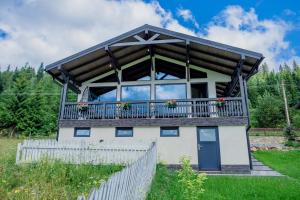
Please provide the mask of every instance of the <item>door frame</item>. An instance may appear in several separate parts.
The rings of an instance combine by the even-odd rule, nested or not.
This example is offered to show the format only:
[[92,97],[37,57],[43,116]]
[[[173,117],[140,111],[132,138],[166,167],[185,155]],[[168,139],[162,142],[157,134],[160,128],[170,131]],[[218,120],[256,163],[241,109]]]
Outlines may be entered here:
[[215,129],[216,131],[216,137],[217,153],[217,159],[218,165],[217,169],[203,169],[206,171],[221,171],[221,163],[220,148],[219,135],[219,131],[218,126],[198,126],[196,127],[197,141],[197,147],[198,163],[198,170],[200,171],[202,170],[200,166],[200,148],[199,150],[200,142],[200,135],[198,131],[202,128],[205,129]]

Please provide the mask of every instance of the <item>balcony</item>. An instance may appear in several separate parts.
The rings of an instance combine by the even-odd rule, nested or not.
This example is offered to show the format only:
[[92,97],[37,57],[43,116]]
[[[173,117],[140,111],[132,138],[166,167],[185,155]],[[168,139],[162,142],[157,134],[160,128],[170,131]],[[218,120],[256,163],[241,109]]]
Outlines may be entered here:
[[212,118],[245,117],[246,113],[245,112],[246,108],[243,109],[242,98],[240,97],[224,98],[224,100],[221,104],[219,98],[186,99],[176,100],[175,105],[168,105],[166,100],[133,101],[119,102],[92,102],[70,103],[65,103],[60,120],[104,120],[111,119],[109,120],[120,119],[160,119],[183,118]]

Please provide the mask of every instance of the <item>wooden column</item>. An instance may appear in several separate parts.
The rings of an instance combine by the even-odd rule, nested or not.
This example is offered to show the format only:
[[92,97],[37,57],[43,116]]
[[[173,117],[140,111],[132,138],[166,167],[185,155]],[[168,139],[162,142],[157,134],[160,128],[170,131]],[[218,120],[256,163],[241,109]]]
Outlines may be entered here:
[[63,119],[64,110],[65,108],[65,104],[67,100],[67,96],[68,84],[69,79],[70,78],[66,77],[62,89],[60,101],[60,115],[59,119]]
[[151,66],[152,64],[151,71],[151,79],[150,77],[151,82],[150,80],[151,83],[150,88],[151,86],[150,91],[150,98],[151,100],[155,100],[155,83],[154,85],[155,79],[155,57],[151,57]]
[[242,75],[239,75],[239,80],[240,92],[242,100],[242,104],[243,116],[247,116],[247,111],[245,97],[245,92],[244,88],[243,79]]
[[59,122],[63,117],[63,115],[65,107],[65,103],[67,99],[67,95],[68,85],[69,78],[64,75],[64,80],[65,78],[62,89],[61,90],[60,100],[60,104],[58,116],[57,123],[57,132],[56,139],[58,142],[59,134]]
[[244,88],[245,99],[246,107],[247,113],[246,111],[247,117],[248,122],[247,120],[248,125],[246,131],[247,144],[248,152],[249,161],[250,169],[252,169],[252,165],[251,150],[249,135],[250,124],[249,107],[248,97],[247,84],[246,80],[244,78],[243,82]]
[[244,85],[244,89],[245,97],[246,108],[247,112],[246,112],[248,119],[248,128],[250,125],[250,121],[249,108],[248,93],[247,87],[247,83],[245,79],[243,81]]

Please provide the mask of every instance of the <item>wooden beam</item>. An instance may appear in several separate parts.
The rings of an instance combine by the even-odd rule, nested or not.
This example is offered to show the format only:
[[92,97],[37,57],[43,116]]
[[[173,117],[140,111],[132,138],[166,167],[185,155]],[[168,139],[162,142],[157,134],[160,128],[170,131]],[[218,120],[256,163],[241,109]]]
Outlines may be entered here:
[[[100,65],[96,65],[95,67],[90,68],[87,70],[83,71],[78,74],[76,74],[76,77],[78,77],[86,73],[97,70],[98,69],[103,66],[109,65],[111,63],[110,59],[109,61],[104,63]],[[143,48],[141,49],[139,49],[132,52],[129,54],[134,54],[140,51],[145,50],[147,49]],[[122,56],[118,58],[119,60],[124,58],[128,55],[123,55],[125,56]],[[108,54],[104,55],[107,56],[107,55]],[[94,62],[97,60],[93,61]]]
[[114,56],[112,52],[108,46],[106,46],[105,49],[106,52],[109,57],[110,61],[110,62],[114,68],[118,69],[119,70],[120,70],[120,66],[118,64],[117,60]]
[[120,83],[120,78],[119,80],[118,70],[121,70],[120,66],[118,65],[117,61],[113,55],[113,54],[108,46],[107,47],[106,45],[105,50],[110,59],[110,64],[113,68],[119,85]]
[[242,75],[239,75],[238,77],[240,89],[240,92],[242,100],[242,104],[243,116],[247,116],[247,107],[245,97],[245,93],[243,79]]
[[188,82],[190,79],[190,70],[189,66],[190,62],[190,42],[188,41],[186,41],[186,78]]
[[237,85],[237,84],[239,81],[239,76],[242,76],[241,73],[244,61],[245,61],[245,57],[246,56],[242,55],[233,74],[231,78],[231,81],[226,88],[225,92],[226,96],[231,96],[233,91]]
[[65,80],[67,76],[68,77],[68,81],[69,81],[71,80],[75,85],[82,86],[80,85],[82,84],[77,81],[76,80],[74,76],[72,75],[67,71],[63,68],[64,67],[60,65],[58,68],[58,69],[63,76]]
[[59,66],[58,69],[62,75],[63,76],[63,80],[57,79],[63,86],[66,82],[72,91],[73,90],[75,93],[80,94],[81,92],[79,88],[77,87],[82,85],[76,81],[74,77],[65,70],[61,67],[63,66]]
[[162,40],[158,40],[150,41],[146,41],[130,42],[116,43],[110,46],[115,47],[127,46],[142,45],[159,44],[173,43],[177,43],[184,42],[184,40],[176,39],[166,39]]
[[142,42],[146,41],[138,35],[136,35],[132,37],[134,37],[134,38],[141,42]]
[[151,37],[152,38],[147,39],[148,42],[152,41],[159,37],[161,35],[157,33],[156,34]]
[[[154,64],[152,58],[154,54],[153,47],[152,45],[148,45],[148,51],[150,56],[151,64],[151,70],[154,70]],[[149,41],[150,39],[154,40],[154,39],[159,36],[159,34],[153,35],[149,40],[149,34],[148,30],[145,30],[146,40]],[[154,36],[155,36],[156,36],[155,38]]]

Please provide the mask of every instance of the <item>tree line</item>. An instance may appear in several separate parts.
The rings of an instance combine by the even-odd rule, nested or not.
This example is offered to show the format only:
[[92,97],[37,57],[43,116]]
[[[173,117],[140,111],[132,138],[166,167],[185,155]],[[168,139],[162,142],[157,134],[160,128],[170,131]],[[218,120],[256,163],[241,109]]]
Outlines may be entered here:
[[[4,71],[0,71],[0,135],[4,135],[45,136],[55,133],[57,126],[57,122],[60,94],[60,86],[53,81],[52,77],[45,73],[43,63],[37,70],[27,65],[13,70],[9,67]],[[294,61],[292,66],[285,64],[281,66],[279,71],[269,70],[268,64],[263,64],[257,74],[252,77],[248,83],[249,103],[251,118],[251,123],[252,127],[285,127],[286,121],[284,109],[284,103],[283,99],[281,81],[284,80],[286,89],[291,121],[294,127],[300,128],[300,110],[295,110],[295,105],[300,99],[300,66]]]

